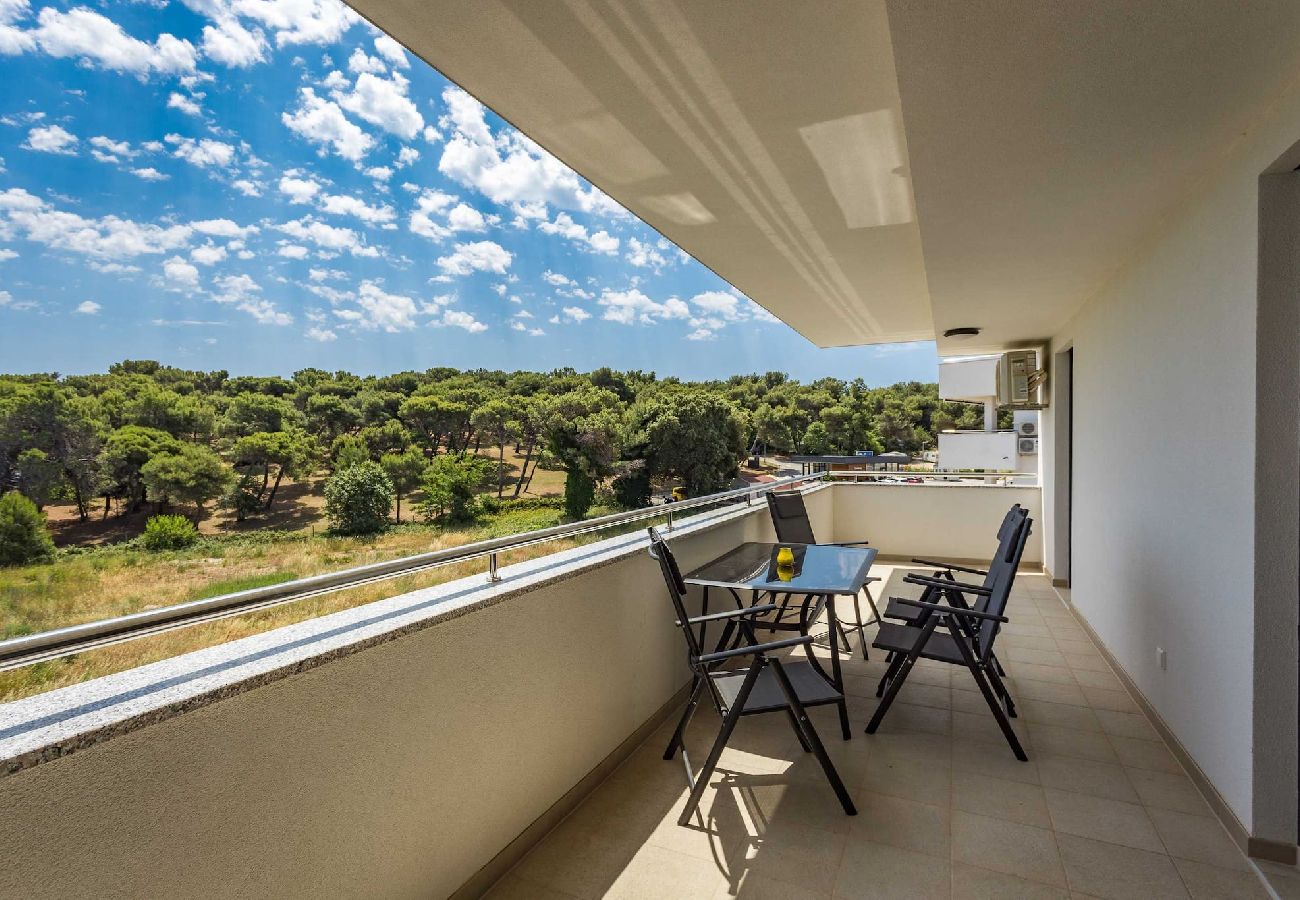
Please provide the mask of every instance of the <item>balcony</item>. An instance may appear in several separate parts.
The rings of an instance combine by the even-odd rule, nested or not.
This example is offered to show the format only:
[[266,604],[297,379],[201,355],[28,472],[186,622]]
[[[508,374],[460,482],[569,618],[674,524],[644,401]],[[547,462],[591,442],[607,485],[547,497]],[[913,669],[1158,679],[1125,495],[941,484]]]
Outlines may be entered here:
[[[860,733],[873,707],[880,659],[846,663],[854,740],[841,744],[825,710],[813,714],[861,810],[854,820],[844,817],[782,720],[743,720],[693,827],[674,824],[686,788],[680,766],[658,758],[689,677],[662,584],[640,533],[630,533],[502,568],[497,583],[476,575],[10,704],[0,714],[7,809],[0,831],[16,862],[0,873],[0,894],[31,897],[99,893],[108,885],[130,896],[206,896],[218,882],[231,893],[277,896],[363,895],[539,897],[662,896],[859,896],[1072,891],[1109,896],[1118,885],[1142,883],[1158,896],[1257,888],[1248,863],[1091,638],[1041,574],[1041,544],[1030,547],[1010,612],[1004,659],[1022,716],[1016,723],[1032,761],[1014,761],[965,676],[931,665],[916,671],[878,735]],[[1006,507],[1020,501],[1039,519],[1038,487],[842,483],[813,486],[805,496],[818,533],[844,540],[869,536],[887,559],[876,570],[898,587],[899,558],[915,553],[977,560]],[[726,506],[676,521],[672,541],[683,567],[701,564],[744,540],[772,539],[766,508],[760,504]],[[698,760],[717,729],[702,713],[688,736]]]

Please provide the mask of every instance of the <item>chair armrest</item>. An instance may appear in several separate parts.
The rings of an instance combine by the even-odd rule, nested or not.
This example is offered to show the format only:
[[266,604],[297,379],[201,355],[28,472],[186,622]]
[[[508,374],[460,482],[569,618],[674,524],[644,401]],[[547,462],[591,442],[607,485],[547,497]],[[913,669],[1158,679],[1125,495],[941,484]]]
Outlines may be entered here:
[[[688,624],[695,624],[749,615],[756,615],[774,610],[778,608],[774,603],[755,606],[694,617],[687,619]],[[678,619],[675,623],[679,628],[683,623]]]
[[698,662],[705,664],[741,656],[759,654],[781,649],[808,644],[812,642],[812,637],[805,635],[761,644],[736,648],[703,655],[698,658]]
[[973,585],[946,579],[934,578],[913,574],[904,577],[906,583],[935,587],[950,590],[956,590],[963,593],[972,593],[986,596],[992,593],[991,589],[978,585]]
[[983,576],[987,575],[988,571],[963,566],[959,565],[918,558],[913,558],[911,562],[917,564],[944,570],[961,572]]
[[963,608],[914,600],[909,598],[890,598],[903,604],[940,613],[956,615],[971,618],[1008,623],[1009,619],[1004,616]]
[[868,546],[871,542],[863,540],[865,541],[845,541],[829,542],[830,546],[848,547],[857,546]]

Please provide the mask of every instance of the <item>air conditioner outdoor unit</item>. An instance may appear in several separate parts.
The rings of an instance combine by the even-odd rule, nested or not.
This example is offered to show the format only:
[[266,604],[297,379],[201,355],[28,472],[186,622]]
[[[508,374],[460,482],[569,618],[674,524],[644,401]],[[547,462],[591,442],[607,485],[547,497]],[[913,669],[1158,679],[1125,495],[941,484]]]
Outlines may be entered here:
[[1018,439],[1018,453],[1021,455],[1036,455],[1038,451],[1038,439],[1034,437],[1022,437]]
[[999,359],[997,370],[997,405],[1002,408],[1023,409],[1042,409],[1046,407],[1046,372],[1041,366],[1038,350],[1017,350],[1004,353]]
[[1038,434],[1038,427],[1037,422],[1027,421],[1019,423],[1017,431],[1021,437],[1036,437]]

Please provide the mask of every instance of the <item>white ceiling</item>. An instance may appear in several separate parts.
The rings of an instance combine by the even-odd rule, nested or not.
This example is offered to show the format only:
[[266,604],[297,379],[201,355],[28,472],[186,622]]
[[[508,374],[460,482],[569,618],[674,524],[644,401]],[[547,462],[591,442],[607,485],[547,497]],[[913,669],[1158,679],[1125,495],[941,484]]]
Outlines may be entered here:
[[1283,84],[1300,60],[1300,1],[1181,0],[1176,4],[1104,0],[1034,0],[968,3],[867,0],[696,2],[661,0],[351,0],[356,9],[746,294],[821,346],[927,339],[949,327],[975,325],[986,329],[977,343],[940,341],[940,353],[992,349],[1049,336],[1121,265],[1133,248]]

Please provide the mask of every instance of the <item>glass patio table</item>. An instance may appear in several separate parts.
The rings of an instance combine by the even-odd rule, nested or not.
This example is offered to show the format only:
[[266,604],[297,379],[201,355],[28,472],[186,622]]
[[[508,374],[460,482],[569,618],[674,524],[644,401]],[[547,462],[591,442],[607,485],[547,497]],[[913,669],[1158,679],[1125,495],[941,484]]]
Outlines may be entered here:
[[[742,592],[750,591],[750,605],[757,604],[764,594],[803,596],[797,631],[808,635],[824,607],[828,618],[831,656],[831,673],[825,671],[809,645],[805,649],[810,662],[842,694],[838,706],[843,739],[851,739],[842,679],[837,635],[839,628],[833,597],[854,596],[863,586],[877,555],[876,548],[844,547],[831,545],[746,542],[723,555],[685,574],[684,582],[703,587],[702,614],[708,614],[710,588],[728,591],[739,608],[745,608]],[[790,570],[782,573],[777,563],[777,554],[782,547],[789,547],[795,559]],[[754,627],[783,627],[777,623],[756,622]],[[732,636],[725,630],[719,648]]]

